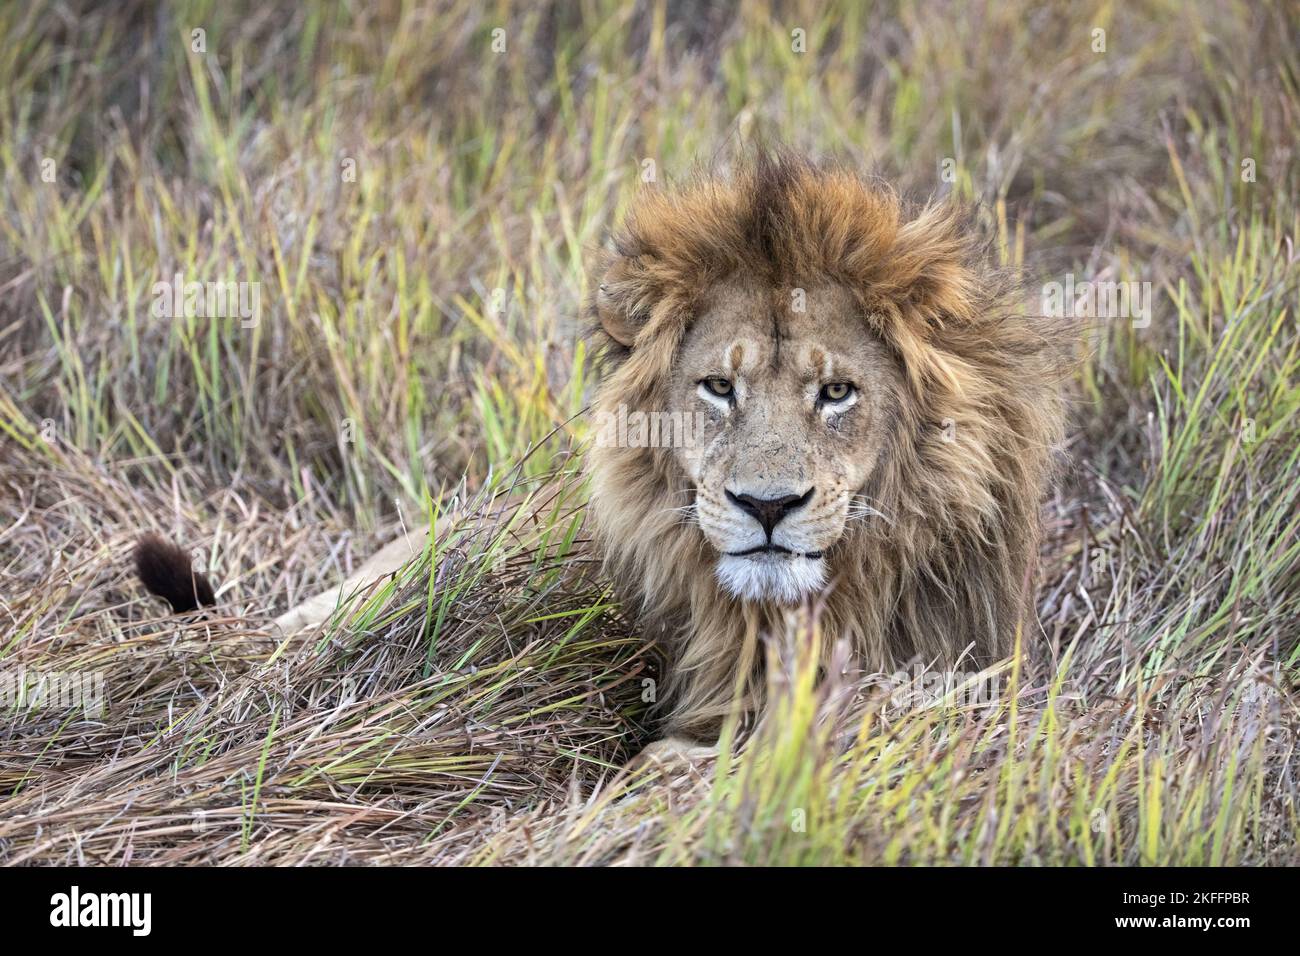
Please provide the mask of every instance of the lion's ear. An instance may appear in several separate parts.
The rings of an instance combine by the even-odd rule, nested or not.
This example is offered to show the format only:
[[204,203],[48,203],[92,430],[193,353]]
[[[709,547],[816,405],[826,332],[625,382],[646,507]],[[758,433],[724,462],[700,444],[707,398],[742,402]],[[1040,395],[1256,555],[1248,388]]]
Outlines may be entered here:
[[595,298],[597,314],[602,328],[616,343],[631,349],[641,325],[627,302],[616,295],[612,283],[602,282],[598,287]]

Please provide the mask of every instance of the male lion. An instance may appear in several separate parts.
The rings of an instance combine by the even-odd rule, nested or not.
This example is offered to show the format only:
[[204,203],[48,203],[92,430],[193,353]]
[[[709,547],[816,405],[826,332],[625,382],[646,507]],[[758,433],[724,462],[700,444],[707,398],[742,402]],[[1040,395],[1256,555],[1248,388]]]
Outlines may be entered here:
[[600,387],[595,408],[601,417],[665,409],[670,422],[701,421],[672,442],[598,443],[588,459],[593,480],[590,516],[608,568],[646,629],[661,634],[671,656],[666,703],[668,733],[697,738],[713,737],[739,685],[757,700],[754,662],[740,653],[759,634],[781,627],[784,607],[818,596],[826,639],[846,639],[864,670],[888,670],[912,658],[951,667],[964,652],[978,665],[1004,657],[1028,609],[1039,531],[1039,508],[1064,417],[1059,387],[1067,330],[1025,312],[1012,284],[989,266],[976,239],[953,210],[930,206],[906,217],[894,195],[841,168],[818,168],[798,157],[760,155],[725,179],[706,177],[679,191],[643,195],[600,264],[592,312],[608,341],[614,368]]
[[[963,655],[978,665],[1004,657],[1028,610],[1039,531],[1038,513],[1063,415],[1059,385],[1066,330],[1025,312],[1012,284],[986,261],[982,246],[953,209],[929,205],[908,216],[894,194],[842,169],[762,152],[725,176],[702,176],[678,190],[643,193],[594,270],[588,314],[610,362],[593,407],[602,423],[654,415],[677,426],[648,440],[611,428],[588,455],[592,492],[588,517],[609,574],[643,628],[667,649],[669,668],[661,704],[670,738],[713,739],[739,687],[756,707],[760,705],[756,637],[782,627],[786,608],[816,598],[826,640],[845,639],[866,671],[889,670],[910,659],[951,667]],[[401,565],[411,550],[398,541],[342,586],[345,593]],[[278,623],[286,631],[318,622],[338,604],[336,590],[286,614]]]

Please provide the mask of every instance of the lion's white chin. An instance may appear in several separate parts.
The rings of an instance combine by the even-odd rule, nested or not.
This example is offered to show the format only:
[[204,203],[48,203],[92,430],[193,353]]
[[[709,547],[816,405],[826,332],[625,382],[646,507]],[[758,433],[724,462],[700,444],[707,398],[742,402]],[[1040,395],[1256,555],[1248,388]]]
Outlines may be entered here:
[[766,601],[784,604],[797,604],[806,596],[821,590],[826,582],[825,559],[771,554],[743,556],[722,555],[716,566],[716,575],[722,587],[736,597],[751,602]]

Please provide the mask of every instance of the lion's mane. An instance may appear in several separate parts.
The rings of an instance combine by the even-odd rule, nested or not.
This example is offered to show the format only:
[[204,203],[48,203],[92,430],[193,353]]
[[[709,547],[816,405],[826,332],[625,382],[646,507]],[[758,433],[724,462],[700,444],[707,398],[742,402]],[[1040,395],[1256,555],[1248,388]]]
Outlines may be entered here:
[[[916,659],[928,666],[983,665],[1006,655],[1017,630],[1029,621],[1042,498],[1062,429],[1061,377],[1070,335],[1063,322],[1030,314],[1013,279],[994,266],[966,211],[948,203],[909,209],[891,191],[842,167],[818,165],[790,154],[759,152],[722,174],[700,174],[679,189],[645,189],[595,266],[587,314],[610,362],[593,406],[597,415],[667,408],[670,368],[705,290],[738,271],[792,288],[832,279],[853,292],[863,321],[891,348],[903,372],[905,396],[884,455],[864,493],[885,517],[851,525],[828,555],[833,583],[823,600],[819,620],[825,641],[846,640],[865,671],[886,671]],[[665,647],[670,665],[662,703],[669,732],[697,736],[714,734],[740,685],[755,699],[762,693],[755,637],[783,625],[780,608],[743,604],[717,587],[712,569],[715,558],[697,527],[681,515],[690,488],[668,449],[602,445],[587,458],[593,489],[589,518],[612,580],[641,625]]]

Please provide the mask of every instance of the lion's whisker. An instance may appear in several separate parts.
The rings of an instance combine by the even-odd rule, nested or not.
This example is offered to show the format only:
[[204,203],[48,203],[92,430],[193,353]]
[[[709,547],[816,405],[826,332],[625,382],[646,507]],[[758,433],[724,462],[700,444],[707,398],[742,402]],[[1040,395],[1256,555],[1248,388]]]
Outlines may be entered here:
[[696,517],[696,507],[694,503],[688,505],[667,507],[656,510],[651,514],[676,514],[688,521]]
[[859,493],[851,498],[846,517],[846,522],[860,521],[864,522],[871,517],[878,517],[892,526],[894,519],[878,509],[867,503],[869,497]]

